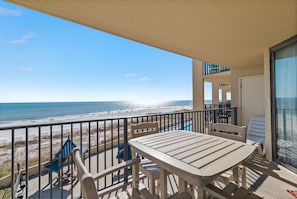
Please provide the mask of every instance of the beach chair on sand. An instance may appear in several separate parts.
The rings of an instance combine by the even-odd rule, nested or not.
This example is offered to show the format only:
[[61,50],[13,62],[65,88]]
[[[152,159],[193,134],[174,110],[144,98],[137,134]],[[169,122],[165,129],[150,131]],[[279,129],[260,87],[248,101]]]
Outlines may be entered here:
[[[75,170],[71,171],[69,165],[71,164],[70,160],[72,149],[79,146],[74,143],[68,138],[65,142],[62,147],[55,155],[55,156],[52,161],[50,161],[44,165],[44,169],[49,172],[49,181],[47,182],[51,183],[52,179],[52,172],[54,172],[58,174],[57,179],[56,177],[55,185],[59,185],[61,186],[67,184],[76,179],[76,172]],[[87,158],[89,154],[88,153],[88,149],[84,147],[82,147],[84,158]],[[65,172],[63,172],[63,168],[66,164],[67,162],[68,164],[68,170]]]
[[[61,175],[60,172],[61,169],[65,163],[65,162],[67,158],[65,157],[63,158],[56,158],[49,162],[44,165],[44,169],[49,172],[49,178],[48,182],[50,183],[52,179],[52,172],[54,172],[58,174],[58,178],[57,176],[55,184],[59,184]],[[67,184],[69,183],[69,179],[65,177],[69,172],[68,170],[67,172],[62,174],[62,182],[63,184]],[[75,177],[72,179],[75,180]]]
[[[118,152],[116,158],[120,160],[121,161],[125,160],[124,153],[125,153],[125,149],[124,145],[119,145],[118,150]],[[131,150],[130,146],[128,144],[127,149],[127,160],[131,160],[132,159]]]

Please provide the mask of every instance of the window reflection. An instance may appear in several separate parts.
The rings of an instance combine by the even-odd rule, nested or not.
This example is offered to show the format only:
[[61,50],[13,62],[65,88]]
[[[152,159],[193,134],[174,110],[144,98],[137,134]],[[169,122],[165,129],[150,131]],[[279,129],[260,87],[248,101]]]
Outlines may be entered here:
[[274,68],[275,72],[275,104],[276,146],[276,158],[281,162],[291,167],[297,168],[297,42],[292,44],[275,52]]

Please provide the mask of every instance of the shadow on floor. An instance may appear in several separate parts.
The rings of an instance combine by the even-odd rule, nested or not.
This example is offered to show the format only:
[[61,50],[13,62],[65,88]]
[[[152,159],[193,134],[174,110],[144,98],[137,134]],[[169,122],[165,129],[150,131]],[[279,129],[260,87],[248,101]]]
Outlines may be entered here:
[[289,173],[282,175],[279,174],[281,170],[279,165],[273,162],[270,162],[260,157],[255,157],[254,159],[244,164],[246,166],[250,169],[256,174],[260,176],[255,183],[259,186],[261,181],[263,181],[269,176],[295,187],[297,187],[297,181],[293,181],[288,179],[288,175],[290,175]]
[[[54,185],[52,186],[52,190],[50,189],[50,185],[48,184],[40,190],[40,192],[38,191],[29,196],[29,198],[39,198],[39,196],[40,194],[40,198],[60,198],[58,199],[66,198],[70,198],[72,192],[70,187],[71,186],[64,186],[61,188],[60,189],[59,185]],[[73,182],[73,188],[78,182],[78,180],[77,180]],[[73,198],[81,198],[78,196],[73,196]]]

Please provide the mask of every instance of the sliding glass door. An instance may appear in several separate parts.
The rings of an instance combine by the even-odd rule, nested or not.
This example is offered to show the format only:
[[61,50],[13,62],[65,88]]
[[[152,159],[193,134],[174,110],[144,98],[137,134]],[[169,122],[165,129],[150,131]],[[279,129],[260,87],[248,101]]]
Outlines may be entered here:
[[272,68],[272,78],[274,83],[273,98],[273,105],[274,143],[274,157],[277,161],[295,172],[297,171],[297,38],[296,38],[279,45],[272,50]]

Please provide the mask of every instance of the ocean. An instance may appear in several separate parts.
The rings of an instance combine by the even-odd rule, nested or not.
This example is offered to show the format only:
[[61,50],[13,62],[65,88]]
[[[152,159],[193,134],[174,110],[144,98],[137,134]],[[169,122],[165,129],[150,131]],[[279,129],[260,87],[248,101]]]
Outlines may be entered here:
[[0,123],[24,120],[33,120],[64,116],[77,115],[94,113],[103,112],[144,109],[169,107],[192,106],[192,100],[182,100],[178,101],[168,101],[164,102],[144,103],[139,103],[124,101],[117,101],[95,102],[61,102],[27,103],[0,103]]

